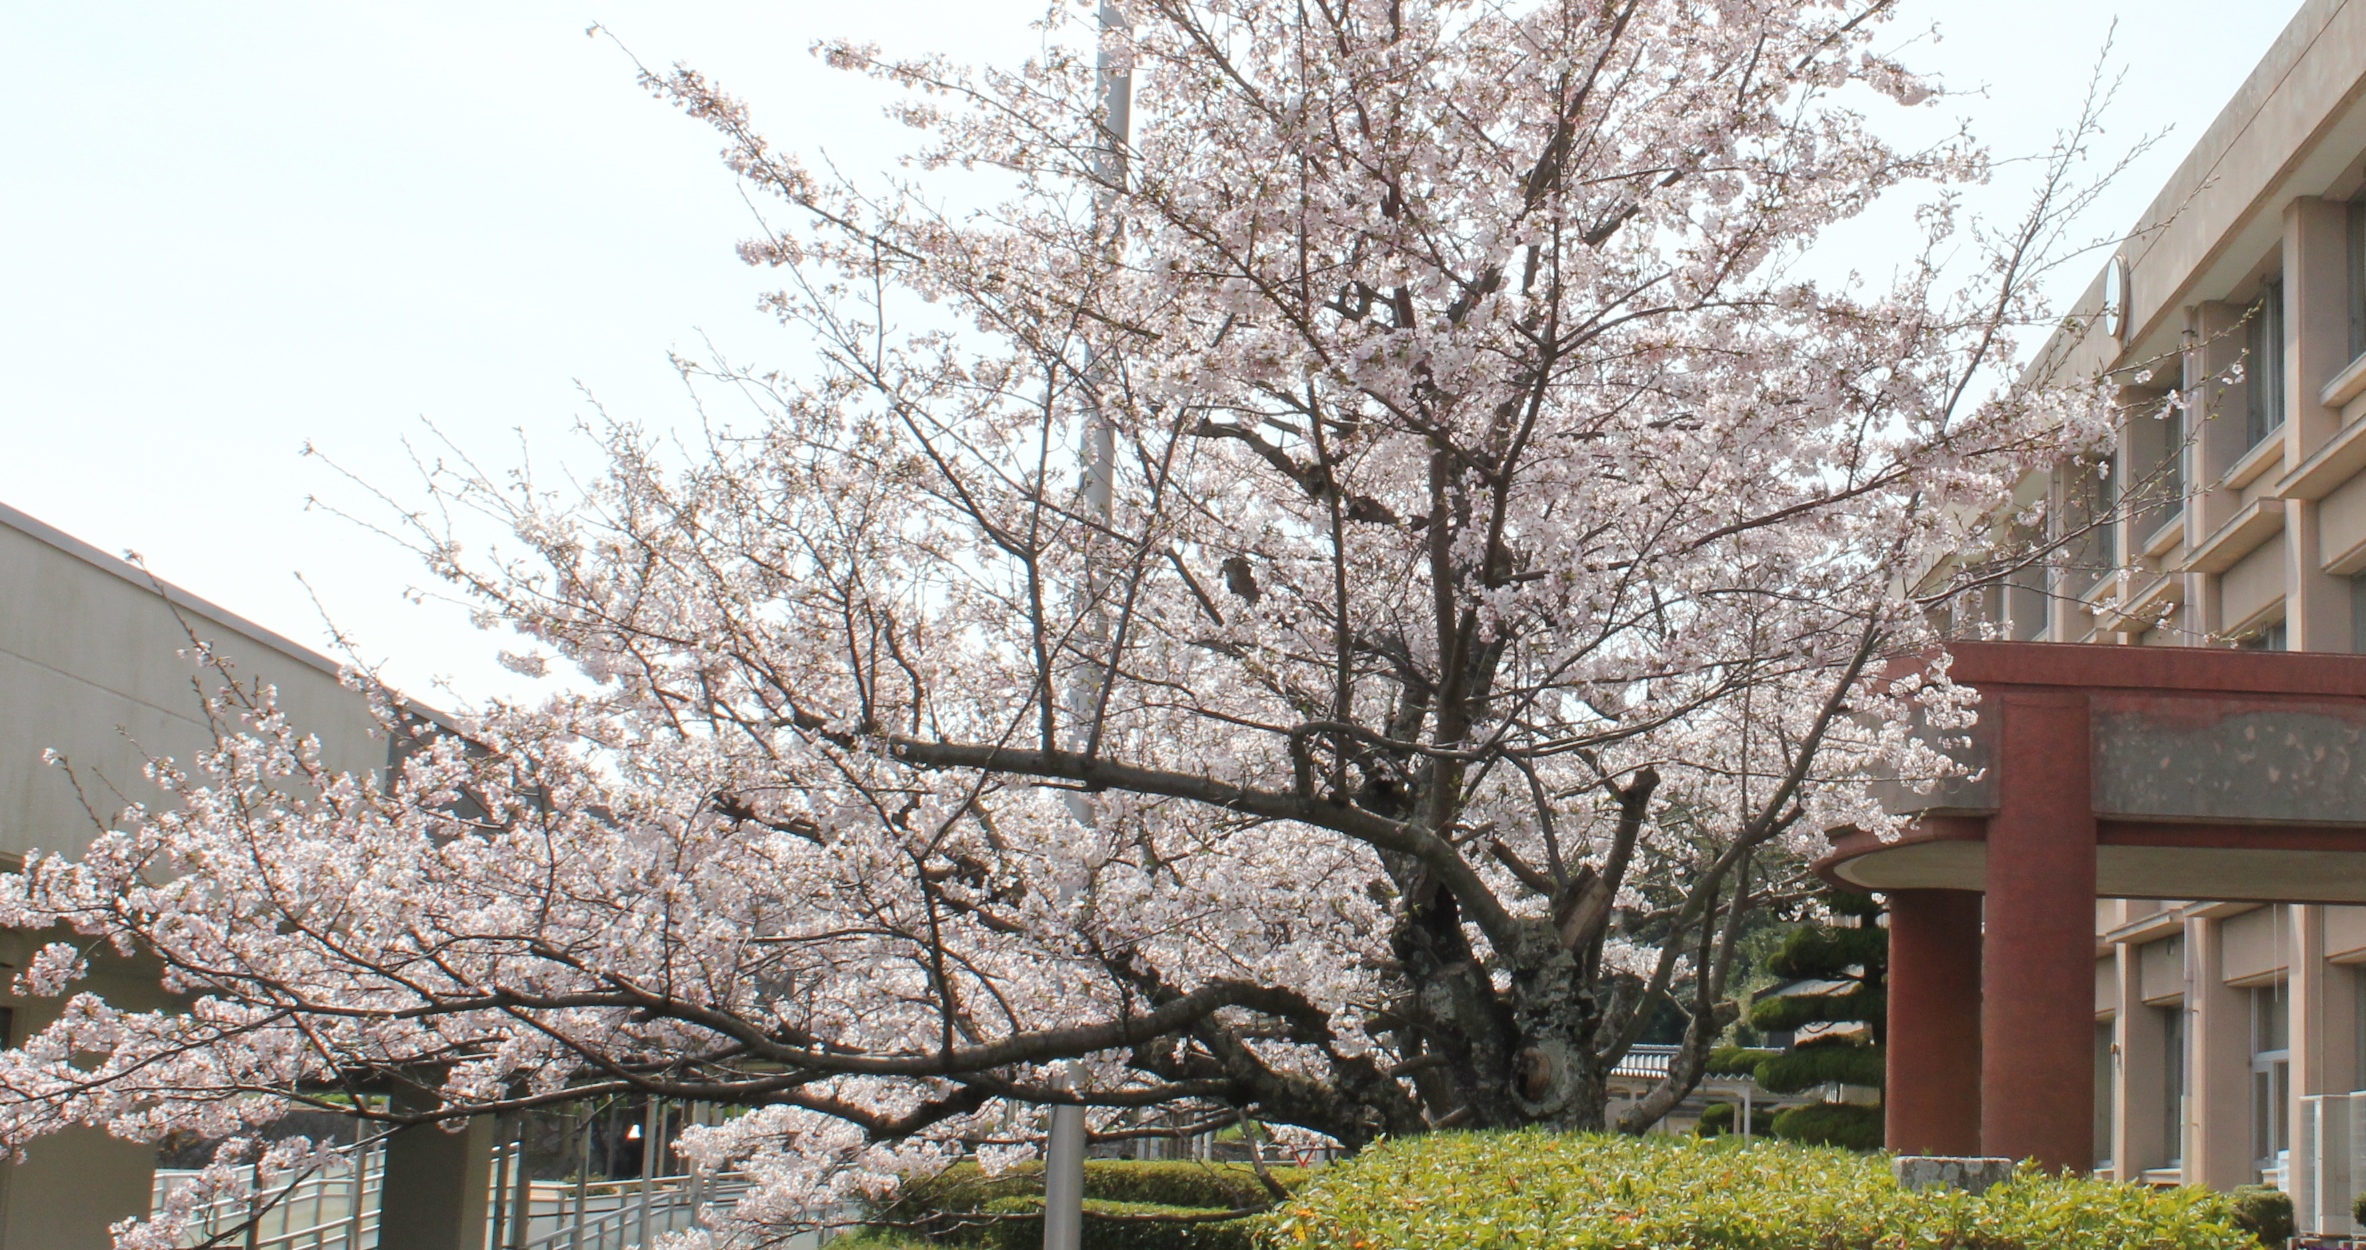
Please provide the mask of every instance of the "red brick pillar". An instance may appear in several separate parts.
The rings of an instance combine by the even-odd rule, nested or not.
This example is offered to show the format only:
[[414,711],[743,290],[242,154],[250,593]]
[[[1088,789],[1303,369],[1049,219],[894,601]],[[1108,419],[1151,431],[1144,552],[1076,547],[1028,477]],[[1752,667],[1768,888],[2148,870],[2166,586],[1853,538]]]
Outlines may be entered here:
[[1887,891],[1890,942],[1886,1044],[1885,1145],[1894,1153],[1960,1156],[1981,1154],[1981,894],[1967,890],[1915,889]]
[[2084,694],[1991,692],[1988,707],[2000,716],[1999,805],[1987,828],[1982,1020],[1981,1143],[1985,1155],[2034,1159],[2049,1170],[2085,1171],[2092,1167],[2096,826],[2092,808],[2090,719]]

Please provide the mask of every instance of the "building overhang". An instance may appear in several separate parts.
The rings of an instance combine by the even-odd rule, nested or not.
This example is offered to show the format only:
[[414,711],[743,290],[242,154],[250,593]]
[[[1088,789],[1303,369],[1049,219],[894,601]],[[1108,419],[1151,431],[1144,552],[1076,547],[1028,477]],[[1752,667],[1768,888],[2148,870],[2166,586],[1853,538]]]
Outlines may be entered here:
[[1836,885],[1859,890],[1985,889],[1987,873],[1986,823],[2015,777],[1997,745],[2017,694],[2084,701],[2089,729],[2098,896],[2366,904],[2366,656],[2024,643],[1958,643],[1950,650],[1952,678],[1981,692],[1978,719],[1968,732],[1948,736],[1943,747],[1964,771],[1959,778],[1920,790],[1895,785],[1884,797],[1892,812],[1910,823],[1889,841],[1857,829],[1835,830],[1818,871]]

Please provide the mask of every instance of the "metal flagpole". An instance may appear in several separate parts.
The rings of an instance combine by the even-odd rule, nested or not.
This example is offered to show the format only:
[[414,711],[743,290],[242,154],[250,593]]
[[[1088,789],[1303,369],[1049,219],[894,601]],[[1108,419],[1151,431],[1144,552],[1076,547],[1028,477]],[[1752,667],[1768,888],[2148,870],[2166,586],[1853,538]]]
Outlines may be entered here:
[[[1098,12],[1099,48],[1096,78],[1104,139],[1093,161],[1096,190],[1093,229],[1096,246],[1105,239],[1112,257],[1118,246],[1117,198],[1126,173],[1126,148],[1130,140],[1131,70],[1111,48],[1112,38],[1129,29],[1125,17],[1112,0],[1103,0]],[[1082,1105],[1057,1105],[1051,1109],[1045,1173],[1044,1250],[1080,1250],[1086,1121]],[[1113,517],[1116,444],[1114,423],[1102,403],[1103,361],[1087,347],[1084,396],[1089,416],[1081,446],[1083,503],[1086,514],[1097,527],[1106,529]],[[1104,666],[1071,684],[1068,694],[1071,749],[1088,750],[1108,668]],[[1109,631],[1100,603],[1104,589],[1088,558],[1084,593],[1092,621],[1083,634],[1088,644],[1107,644]],[[1069,793],[1070,809],[1080,823],[1089,826],[1096,820],[1092,796],[1078,789]],[[1067,1085],[1080,1092],[1084,1084],[1081,1065],[1070,1064]]]

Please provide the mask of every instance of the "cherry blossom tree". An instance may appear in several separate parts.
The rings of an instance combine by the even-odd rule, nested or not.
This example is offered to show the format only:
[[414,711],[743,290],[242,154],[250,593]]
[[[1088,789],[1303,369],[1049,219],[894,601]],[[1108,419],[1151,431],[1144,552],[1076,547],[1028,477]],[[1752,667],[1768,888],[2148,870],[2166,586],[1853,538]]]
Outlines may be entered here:
[[[1105,1137],[1191,1132],[1247,1115],[1345,1145],[1441,1127],[1646,1128],[1689,1091],[1734,1008],[1724,990],[1739,927],[1841,823],[1878,821],[1864,779],[1929,766],[1903,727],[1959,713],[1966,693],[1886,672],[1935,645],[1929,614],[1961,586],[1929,571],[1985,545],[2014,482],[2109,431],[2101,390],[2016,379],[2011,356],[2084,192],[2070,182],[2091,127],[2053,154],[2026,220],[1993,232],[1956,221],[1949,188],[1989,173],[1968,139],[1901,149],[1870,119],[1940,97],[1874,46],[1887,0],[1133,0],[1098,46],[1070,47],[1089,14],[1056,7],[1041,60],[1002,70],[825,43],[829,63],[897,89],[918,152],[902,179],[841,179],[772,149],[742,106],[689,68],[646,74],[650,88],[722,134],[730,167],[775,207],[744,256],[780,275],[771,307],[814,346],[797,369],[683,368],[761,414],[686,445],[627,423],[597,426],[602,475],[567,491],[450,455],[391,528],[523,646],[514,667],[580,674],[567,693],[427,724],[360,674],[405,750],[385,777],[333,775],[258,685],[221,681],[214,752],[152,768],[174,803],[123,813],[79,856],[42,858],[0,884],[0,921],[70,930],[159,961],[187,1011],[137,1014],[79,995],[58,1024],[0,1057],[0,1141],[91,1122],[123,1135],[235,1134],[305,1104],[414,1123],[628,1091],[753,1109],[682,1144],[704,1166],[747,1165],[769,1182],[741,1211],[750,1227],[791,1224],[818,1199],[966,1150],[994,1160],[1035,1140],[1034,1106],[1082,1102]],[[1886,194],[1922,195],[1923,252],[1879,259],[1889,280],[1811,283],[1802,267]],[[1683,1039],[1666,1081],[1612,1117],[1605,1075],[1657,1020]],[[86,948],[61,940],[21,975],[29,992],[71,994]],[[1121,141],[1096,105],[1095,60],[1132,81],[1134,129]]]

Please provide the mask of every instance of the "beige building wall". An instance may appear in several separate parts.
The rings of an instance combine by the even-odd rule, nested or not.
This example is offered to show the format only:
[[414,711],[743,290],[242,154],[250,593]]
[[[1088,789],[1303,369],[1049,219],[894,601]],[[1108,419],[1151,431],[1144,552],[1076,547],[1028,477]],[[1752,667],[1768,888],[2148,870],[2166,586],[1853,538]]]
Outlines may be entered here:
[[[2117,502],[2108,541],[2050,571],[2042,623],[2032,628],[2028,606],[2013,612],[2011,636],[2118,645],[2238,646],[2352,652],[2366,644],[2366,0],[2309,0],[2158,195],[2116,256],[2126,300],[2116,328],[2104,318],[2102,273],[2033,368],[2039,375],[2117,378],[2132,409],[2116,451]],[[2304,1232],[2351,1233],[2350,1201],[2365,1184],[2366,1102],[2366,908],[2110,899],[2098,909],[2099,1112],[2099,1171],[2125,1179],[2225,1187],[2266,1179],[2293,1192]],[[2052,496],[2059,526],[2070,469],[2024,482],[2021,497]],[[1966,602],[1961,615],[1992,623],[2007,617],[2003,587]],[[2282,323],[2280,341],[2258,331],[2269,319]],[[2180,416],[2153,419],[2173,399]]]

